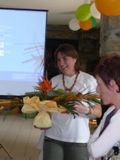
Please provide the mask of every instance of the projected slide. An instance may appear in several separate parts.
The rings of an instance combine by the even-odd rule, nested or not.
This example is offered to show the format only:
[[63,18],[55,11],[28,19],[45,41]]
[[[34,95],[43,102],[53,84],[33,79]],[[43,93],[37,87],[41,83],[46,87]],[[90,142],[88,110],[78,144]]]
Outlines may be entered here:
[[9,94],[14,95],[22,95],[26,93],[24,92],[29,92],[34,91],[34,87],[37,83],[40,78],[43,77],[44,71],[44,58],[45,46],[46,24],[46,14],[48,14],[44,11],[28,10],[20,10],[4,9],[0,9],[0,63],[0,95],[5,95]]

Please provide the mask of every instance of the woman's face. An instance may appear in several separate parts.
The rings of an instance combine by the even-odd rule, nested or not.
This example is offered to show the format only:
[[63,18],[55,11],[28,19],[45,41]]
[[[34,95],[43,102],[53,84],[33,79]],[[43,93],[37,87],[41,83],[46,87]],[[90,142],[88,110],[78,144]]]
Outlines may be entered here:
[[98,83],[96,91],[97,91],[97,94],[98,92],[102,100],[104,105],[106,105],[113,104],[112,100],[113,96],[113,92],[109,84],[107,87],[106,85],[102,79],[97,75],[96,78]]
[[64,55],[64,53],[58,52],[57,57],[57,65],[61,73],[62,72],[64,74],[69,76],[75,74],[75,67],[76,59],[69,56]]

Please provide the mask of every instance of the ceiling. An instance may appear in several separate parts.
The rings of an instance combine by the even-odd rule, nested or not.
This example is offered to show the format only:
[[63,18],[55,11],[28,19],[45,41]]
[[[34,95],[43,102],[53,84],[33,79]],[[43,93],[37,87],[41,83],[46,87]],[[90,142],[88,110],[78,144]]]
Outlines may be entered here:
[[75,17],[74,15],[76,8],[82,4],[87,2],[88,3],[92,1],[93,0],[0,0],[0,7],[14,8],[19,8],[42,9],[48,10],[48,24],[55,25],[63,25],[68,24],[71,19]]

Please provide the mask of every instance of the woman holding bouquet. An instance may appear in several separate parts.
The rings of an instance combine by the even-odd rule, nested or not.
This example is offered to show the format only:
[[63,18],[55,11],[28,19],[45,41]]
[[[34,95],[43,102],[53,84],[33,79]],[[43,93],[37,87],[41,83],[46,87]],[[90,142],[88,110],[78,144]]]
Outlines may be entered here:
[[[90,135],[89,124],[89,118],[92,117],[100,117],[101,115],[101,106],[97,104],[93,104],[93,106],[91,107],[85,103],[82,104],[80,103],[74,106],[75,110],[78,112],[78,116],[74,118],[72,114],[62,113],[53,113],[51,114],[52,122],[52,127],[46,130],[45,132],[45,136],[43,150],[43,159],[46,160],[88,160],[88,156],[87,145]],[[87,73],[83,72],[80,70],[80,66],[79,57],[77,52],[73,46],[69,44],[62,44],[56,49],[55,53],[55,57],[58,68],[60,72],[60,74],[56,76],[51,79],[52,87],[56,89],[62,89],[66,91],[67,92],[73,92],[81,94],[85,94],[89,92],[95,93],[97,84],[95,78]]]

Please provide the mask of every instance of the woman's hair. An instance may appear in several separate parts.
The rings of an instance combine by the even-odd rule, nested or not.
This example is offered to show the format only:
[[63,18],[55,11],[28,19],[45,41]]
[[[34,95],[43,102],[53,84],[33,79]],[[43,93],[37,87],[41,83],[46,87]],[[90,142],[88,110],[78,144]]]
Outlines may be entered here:
[[107,85],[107,87],[110,81],[111,80],[115,80],[115,81],[119,88],[119,93],[120,91],[120,56],[118,55],[114,55],[116,54],[112,55],[102,58],[99,63],[96,67],[95,71],[95,75],[98,75],[104,82]]
[[60,51],[62,55],[63,53],[63,55],[71,57],[76,59],[75,67],[75,71],[78,72],[79,72],[80,68],[80,61],[78,53],[76,49],[70,44],[63,44],[59,45],[57,49],[56,49],[54,54],[56,63],[57,63],[57,56]]

